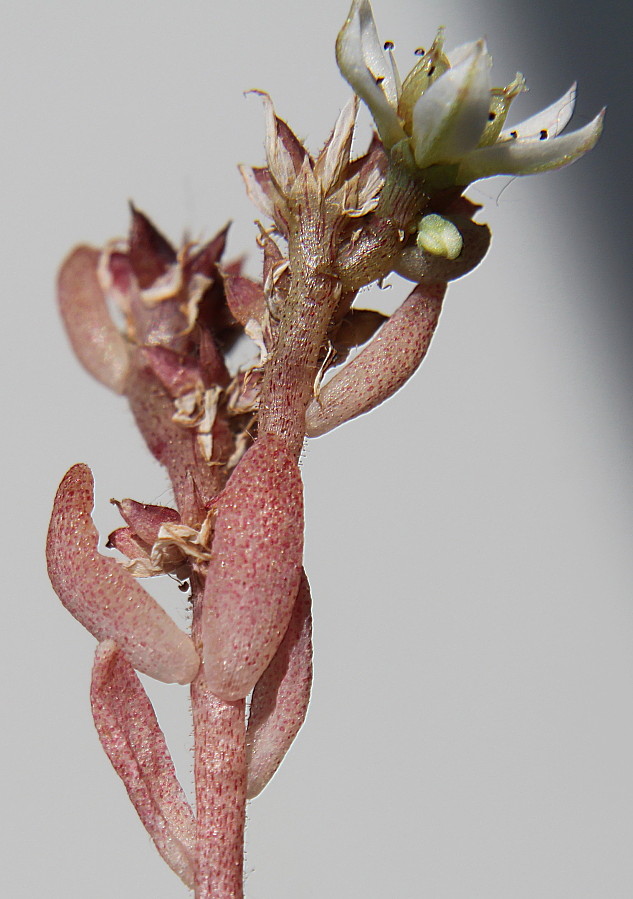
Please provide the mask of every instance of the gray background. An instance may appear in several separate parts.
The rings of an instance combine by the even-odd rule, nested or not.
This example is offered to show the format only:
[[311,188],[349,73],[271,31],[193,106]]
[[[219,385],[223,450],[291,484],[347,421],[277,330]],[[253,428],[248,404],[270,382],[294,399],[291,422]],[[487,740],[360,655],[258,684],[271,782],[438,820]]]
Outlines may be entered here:
[[[307,495],[307,565],[316,604],[316,683],[308,723],[274,782],[248,809],[247,891],[249,899],[401,896],[440,899],[629,899],[633,894],[633,664],[631,416],[630,180],[630,6],[617,3],[519,3],[393,0],[375,5],[381,37],[395,40],[402,70],[445,23],[448,48],[483,34],[488,37],[499,84],[523,70],[531,89],[515,106],[520,119],[547,104],[579,77],[578,126],[609,104],[606,133],[596,152],[566,171],[533,179],[488,181],[470,190],[495,233],[491,254],[478,271],[452,287],[431,353],[415,380],[384,408],[307,446],[302,463]],[[58,262],[78,240],[98,244],[126,230],[129,197],[173,238],[207,236],[234,218],[230,254],[249,252],[254,274],[253,218],[234,164],[262,162],[263,114],[249,87],[270,90],[279,112],[314,149],[323,142],[349,92],[333,61],[333,41],[347,11],[347,1],[297,2],[27,2],[4,5],[0,55],[2,94],[2,288],[4,348],[3,533],[5,604],[2,751],[4,831],[0,887],[12,899],[31,897],[176,897],[187,893],[157,856],[96,740],[86,695],[94,642],[55,600],[42,564],[44,534],[55,487],[68,466],[81,459],[93,467],[97,481],[97,524],[104,535],[118,524],[109,496],[168,502],[165,479],[134,431],[125,403],[89,379],[72,359],[55,312],[53,285]],[[189,779],[187,696],[183,687],[155,687],[152,693],[183,779]],[[391,309],[405,293],[394,277],[391,291],[364,295],[362,303]],[[184,622],[181,594],[159,587],[170,609]],[[368,139],[368,118],[363,115],[358,148]]]

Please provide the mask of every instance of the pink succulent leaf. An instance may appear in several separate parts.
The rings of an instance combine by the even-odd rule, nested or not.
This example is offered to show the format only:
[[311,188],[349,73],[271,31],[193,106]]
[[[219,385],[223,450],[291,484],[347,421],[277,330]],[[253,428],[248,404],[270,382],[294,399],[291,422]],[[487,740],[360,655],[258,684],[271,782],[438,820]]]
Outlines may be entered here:
[[194,816],[176,776],[173,763],[150,701],[135,671],[112,640],[106,640],[98,646],[93,667],[90,697],[93,716],[101,744],[117,773],[122,780],[132,803],[162,858],[189,888],[193,888],[195,868],[195,849],[196,827]]
[[286,634],[271,661],[254,688],[250,709],[246,738],[247,778],[247,796],[252,799],[261,792],[273,776],[294,740],[305,719],[309,701],[312,681],[312,626],[310,588],[304,571]]
[[264,293],[262,285],[244,276],[225,274],[224,283],[227,301],[232,313],[238,322],[245,326],[249,320],[254,319],[258,322],[262,320],[266,306],[265,305]]
[[49,577],[57,595],[71,614],[99,640],[114,639],[130,663],[140,671],[163,682],[190,683],[198,670],[199,660],[192,641],[188,635],[182,632],[162,608],[115,559],[102,556],[97,552],[98,534],[91,518],[93,503],[93,478],[88,466],[79,464],[72,467],[62,481],[56,495],[47,541],[47,560]]
[[418,284],[406,300],[380,329],[370,343],[349,363],[331,378],[308,407],[306,415],[306,434],[311,437],[318,436],[349,420],[374,408],[398,390],[413,375],[425,356],[438,321],[447,284],[430,282]]
[[157,538],[161,526],[166,523],[180,523],[180,515],[176,510],[163,506],[141,503],[126,497],[120,501],[111,500],[133,532],[145,543],[151,547]]
[[105,297],[98,280],[97,273],[100,252],[88,246],[79,246],[66,258],[60,270],[57,289],[60,312],[73,349],[77,357],[86,370],[103,384],[118,393],[124,393],[129,362],[128,345],[111,318]]
[[272,434],[265,434],[257,440],[240,461],[218,501],[218,510],[204,597],[202,625],[205,673],[210,691],[228,702],[247,696],[253,688],[274,655],[288,626],[300,580],[303,548],[303,502],[301,477],[296,461],[288,451],[284,440]]

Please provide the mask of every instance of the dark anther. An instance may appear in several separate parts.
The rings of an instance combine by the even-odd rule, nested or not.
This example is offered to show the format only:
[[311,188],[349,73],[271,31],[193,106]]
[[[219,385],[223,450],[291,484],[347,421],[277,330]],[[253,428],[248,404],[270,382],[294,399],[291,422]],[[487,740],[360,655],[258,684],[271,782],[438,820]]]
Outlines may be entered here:
[[548,135],[548,133],[546,129],[544,129],[540,131],[540,140],[544,140],[547,139]]
[[425,52],[424,48],[420,47],[414,51],[414,54],[417,56],[422,56],[426,53]]
[[518,132],[516,131],[511,131],[510,133],[512,138],[516,139],[517,137],[518,139]]
[[432,76],[435,70],[435,65],[431,65],[428,71],[428,75],[429,77]]
[[380,76],[375,79],[377,85],[383,84],[381,83],[383,82],[385,76]]
[[489,121],[493,121],[496,117],[496,113],[491,111],[488,115],[488,119]]
[[384,49],[385,51],[389,51],[394,49],[394,43],[391,41],[386,41],[384,44]]

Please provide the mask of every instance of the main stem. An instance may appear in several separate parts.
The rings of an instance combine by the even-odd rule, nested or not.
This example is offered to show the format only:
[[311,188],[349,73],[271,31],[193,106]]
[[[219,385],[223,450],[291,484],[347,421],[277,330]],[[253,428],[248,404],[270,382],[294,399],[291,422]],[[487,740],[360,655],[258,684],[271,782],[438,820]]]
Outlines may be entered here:
[[305,411],[311,400],[321,352],[326,345],[328,332],[341,295],[340,283],[333,273],[334,253],[326,216],[317,203],[316,208],[307,203],[302,215],[298,217],[296,231],[289,236],[288,256],[291,279],[290,289],[284,306],[275,348],[266,365],[260,396],[258,434],[273,433],[285,440],[289,451],[298,458],[305,438]]
[[[261,392],[258,424],[259,434],[274,433],[285,441],[288,451],[298,458],[305,438],[305,412],[313,394],[313,387],[319,361],[341,293],[339,280],[332,274],[333,251],[323,207],[308,202],[289,241],[290,290],[280,324],[276,346],[266,366]],[[191,696],[194,726],[194,769],[197,817],[195,899],[243,899],[243,858],[246,792],[245,735],[245,701],[225,702],[209,691],[202,666],[191,686]],[[192,583],[193,622],[192,637],[202,659],[201,605],[204,587],[195,579]]]
[[[246,792],[245,731],[245,701],[225,702],[210,692],[205,679],[203,665],[191,686],[191,695],[194,729],[194,772],[196,799],[196,856],[195,899],[243,899],[243,864]],[[193,614],[192,637],[202,658],[201,619],[202,585],[196,582],[193,586]]]

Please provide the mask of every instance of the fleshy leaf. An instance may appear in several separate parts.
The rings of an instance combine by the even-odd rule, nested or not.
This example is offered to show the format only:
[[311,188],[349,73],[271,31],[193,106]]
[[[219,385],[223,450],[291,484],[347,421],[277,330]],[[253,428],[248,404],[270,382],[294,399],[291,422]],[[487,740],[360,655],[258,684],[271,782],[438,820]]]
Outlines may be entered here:
[[90,695],[93,716],[101,744],[117,773],[122,780],[135,809],[163,859],[188,887],[193,888],[195,861],[195,819],[176,776],[173,763],[150,701],[136,673],[111,639],[98,645],[94,662]]
[[251,702],[246,737],[246,756],[248,769],[247,786],[247,796],[251,799],[261,792],[273,776],[294,740],[305,718],[309,702],[312,679],[312,628],[310,588],[304,571],[302,576],[291,619],[284,637],[273,658],[255,686]]
[[240,461],[217,503],[217,516],[204,597],[203,618],[203,636],[205,675],[211,691],[226,701],[232,701],[246,696],[253,688],[274,655],[288,626],[300,579],[303,547],[303,503],[301,479],[297,463],[287,450],[283,440],[271,434],[265,434],[257,440]]
[[318,436],[347,421],[374,408],[398,390],[416,370],[426,354],[438,320],[446,287],[444,283],[425,283],[417,285],[405,301],[379,330],[371,342],[349,363],[333,376],[321,390],[319,396],[310,403],[306,415],[306,432],[309,437]]
[[71,252],[62,265],[58,278],[58,299],[61,315],[74,352],[85,369],[103,384],[118,393],[124,392],[128,367],[128,345],[111,319],[105,298],[97,276],[97,268],[100,252],[88,246],[79,246]]
[[56,495],[47,541],[47,558],[49,577],[57,595],[71,614],[99,640],[114,639],[130,663],[140,671],[163,682],[190,683],[198,670],[199,660],[192,641],[175,623],[159,605],[115,559],[103,556],[97,552],[98,534],[91,518],[93,503],[93,478],[88,466],[79,464],[72,467],[62,481]]

